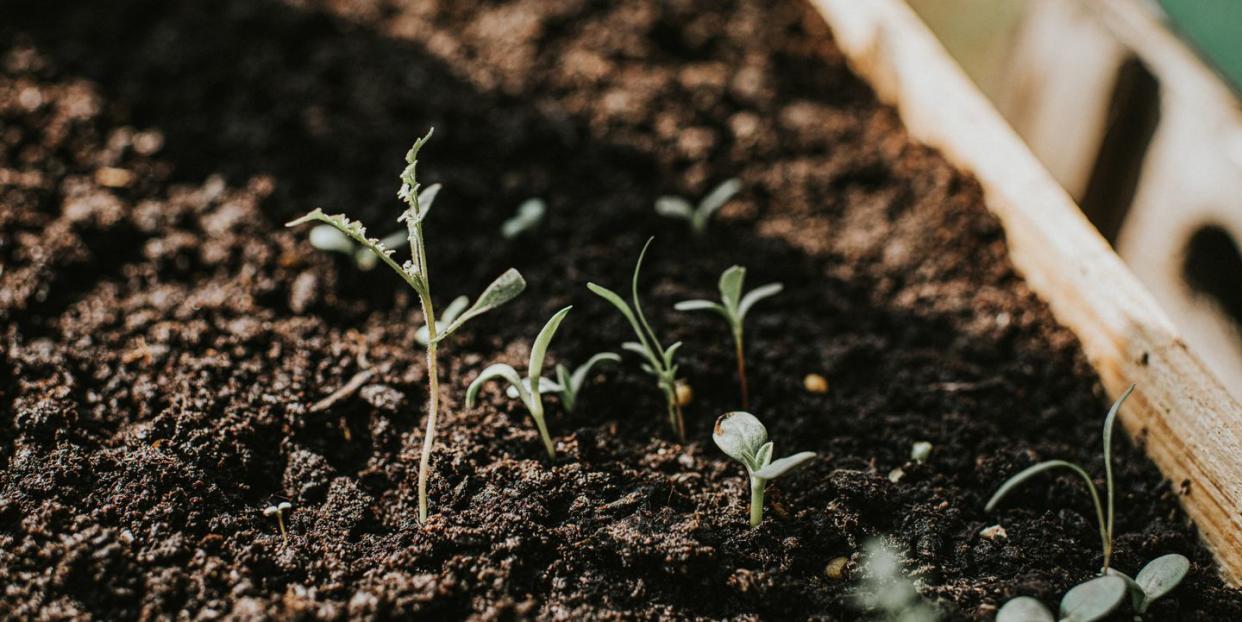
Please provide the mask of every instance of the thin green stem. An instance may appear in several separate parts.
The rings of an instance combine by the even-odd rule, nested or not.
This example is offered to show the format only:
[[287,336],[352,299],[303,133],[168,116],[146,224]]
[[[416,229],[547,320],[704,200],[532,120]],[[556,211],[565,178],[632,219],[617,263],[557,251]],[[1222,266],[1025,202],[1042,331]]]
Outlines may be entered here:
[[752,528],[757,527],[762,521],[764,512],[763,508],[766,480],[752,476],[750,477],[751,493],[750,524]]
[[532,410],[532,414],[546,449],[549,459],[554,461],[556,457],[555,450],[555,446],[550,436],[542,410],[541,408],[538,412]]
[[745,362],[743,333],[739,330],[734,333],[736,349],[737,367],[740,386],[742,408],[745,410],[749,408],[748,389]]
[[438,379],[437,346],[436,340],[437,332],[433,304],[429,296],[420,297],[428,332],[428,345],[426,349],[429,388],[428,415],[421,453],[418,478],[419,514],[419,523],[424,525],[428,516],[427,484],[429,476],[429,463],[434,441],[439,400]]

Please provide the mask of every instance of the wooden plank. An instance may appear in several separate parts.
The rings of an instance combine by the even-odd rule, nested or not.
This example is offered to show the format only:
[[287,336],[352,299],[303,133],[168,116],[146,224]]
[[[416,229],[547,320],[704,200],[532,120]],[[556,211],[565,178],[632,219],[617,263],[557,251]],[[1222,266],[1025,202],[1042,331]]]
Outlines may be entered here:
[[1035,292],[1048,301],[1058,320],[1075,332],[1109,395],[1116,396],[1131,383],[1139,385],[1120,418],[1131,435],[1143,438],[1149,455],[1172,483],[1192,482],[1182,504],[1219,560],[1227,581],[1237,586],[1242,572],[1242,410],[1180,338],[1168,317],[1088,222],[1070,199],[949,57],[909,8],[898,0],[810,0],[826,20],[855,70],[871,83],[881,98],[897,108],[911,136],[943,152],[952,162],[976,175],[985,191],[987,204],[1004,224],[1013,261]]

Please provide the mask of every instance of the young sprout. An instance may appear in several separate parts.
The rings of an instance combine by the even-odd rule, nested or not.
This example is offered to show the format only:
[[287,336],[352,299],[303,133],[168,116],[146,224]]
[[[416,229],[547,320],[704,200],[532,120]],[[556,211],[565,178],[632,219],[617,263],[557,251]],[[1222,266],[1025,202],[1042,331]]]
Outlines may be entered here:
[[735,265],[724,271],[719,280],[719,289],[721,296],[721,303],[704,300],[693,300],[680,302],[675,305],[677,311],[713,311],[720,314],[730,326],[735,346],[742,407],[748,409],[748,387],[745,368],[743,323],[747,314],[754,304],[763,299],[779,293],[783,287],[780,283],[768,284],[754,289],[743,296],[742,291],[746,271],[743,267]]
[[750,479],[751,493],[750,524],[754,528],[762,521],[764,493],[767,482],[781,476],[815,456],[815,452],[806,451],[772,461],[773,443],[767,440],[766,429],[760,421],[748,412],[736,411],[725,414],[718,418],[714,426],[713,439],[724,453],[743,464]]
[[[604,362],[620,363],[621,359],[620,355],[610,352],[595,354],[584,364],[576,368],[571,374],[567,365],[558,363],[555,369],[557,378],[554,380],[546,377],[541,380],[540,385],[543,390],[559,394],[561,401],[562,408],[568,413],[573,411],[576,405],[578,396],[587,379],[589,372],[597,365]],[[514,386],[509,386],[506,390],[506,394],[512,399],[519,398],[519,390]],[[523,384],[529,390],[531,386],[531,381],[529,376],[523,379]]]
[[283,541],[287,545],[287,534],[283,518],[284,513],[293,507],[288,501],[266,507],[263,511],[264,516],[269,517],[276,516]]
[[546,204],[542,199],[532,198],[522,202],[514,216],[508,219],[502,224],[501,231],[502,236],[507,239],[512,239],[537,227],[546,213]]
[[665,396],[670,424],[679,440],[685,442],[685,428],[681,402],[678,395],[677,366],[674,362],[676,352],[681,348],[682,342],[677,342],[664,349],[644,316],[638,294],[638,281],[643,260],[653,238],[649,238],[642,250],[634,269],[631,286],[633,309],[619,296],[611,290],[593,283],[588,283],[588,289],[613,305],[627,319],[639,341],[622,343],[622,348],[638,354],[644,358],[643,370],[656,378],[657,385]]
[[[1123,587],[1129,590],[1135,612],[1140,615],[1145,612],[1150,603],[1163,596],[1179,584],[1189,570],[1189,560],[1178,554],[1165,555],[1147,564],[1134,579],[1110,567],[1114,530],[1114,489],[1111,460],[1111,439],[1116,417],[1122,405],[1135,388],[1132,384],[1113,404],[1106,417],[1103,430],[1103,448],[1107,510],[1101,502],[1099,491],[1089,474],[1079,465],[1061,460],[1050,460],[1033,465],[1004,482],[989,501],[984,510],[992,511],[1010,492],[1035,475],[1054,468],[1066,468],[1083,479],[1092,498],[1103,548],[1102,578],[1119,579]],[[1092,595],[1099,591],[1085,590],[1079,594]],[[1063,600],[1062,616],[1066,606]],[[1066,595],[1067,601],[1074,591]],[[1078,586],[1083,587],[1095,581]]]
[[722,183],[705,196],[699,203],[697,207],[692,206],[688,200],[677,196],[660,196],[655,203],[655,209],[658,214],[667,217],[686,220],[690,224],[692,232],[697,236],[701,236],[705,231],[711,216],[731,199],[741,188],[739,179],[733,178]]
[[428,511],[427,488],[430,466],[430,457],[434,442],[439,403],[437,345],[471,319],[499,307],[522,292],[526,284],[520,273],[510,268],[490,284],[470,307],[444,326],[438,326],[431,292],[423,226],[439,188],[438,184],[422,189],[416,178],[417,155],[431,135],[430,130],[427,135],[417,140],[406,155],[407,166],[400,175],[401,184],[397,196],[408,205],[397,220],[405,223],[412,259],[399,266],[392,257],[394,251],[386,247],[382,241],[368,237],[365,227],[341,214],[330,216],[318,208],[286,225],[290,227],[313,221],[330,225],[359,245],[370,250],[409,285],[419,297],[428,331],[426,349],[429,404],[427,421],[420,459],[418,485],[420,523],[426,523]]
[[519,398],[534,419],[550,459],[555,460],[555,446],[549,434],[545,420],[541,394],[542,370],[547,348],[558,327],[572,307],[565,307],[556,313],[545,325],[537,336],[531,349],[528,367],[529,384],[526,383],[512,366],[505,364],[494,364],[483,370],[467,389],[466,402],[467,408],[473,408],[480,389],[486,382],[496,378],[506,380],[517,393]]
[[863,558],[863,575],[856,598],[861,607],[874,615],[873,619],[889,622],[935,622],[940,619],[940,613],[921,597],[914,581],[904,570],[900,554],[880,538],[873,538],[864,543]]

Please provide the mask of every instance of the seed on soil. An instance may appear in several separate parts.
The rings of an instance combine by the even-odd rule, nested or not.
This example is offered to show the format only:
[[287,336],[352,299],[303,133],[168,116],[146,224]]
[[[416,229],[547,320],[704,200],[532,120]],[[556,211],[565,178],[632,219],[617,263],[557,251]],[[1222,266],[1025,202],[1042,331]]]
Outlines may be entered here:
[[893,483],[898,483],[905,475],[904,469],[897,467],[890,471],[888,475],[889,481]]
[[994,525],[985,528],[980,531],[980,536],[988,540],[994,541],[998,539],[1007,539],[1007,532],[1001,525]]
[[844,556],[839,556],[830,560],[825,569],[825,574],[829,579],[836,580],[843,580],[846,576],[846,569],[849,559]]
[[825,377],[817,373],[810,373],[805,376],[803,380],[803,386],[807,392],[819,394],[825,394],[828,390],[828,382]]
[[690,385],[684,382],[678,382],[676,385],[676,395],[677,405],[683,407],[687,406],[693,401],[693,391]]

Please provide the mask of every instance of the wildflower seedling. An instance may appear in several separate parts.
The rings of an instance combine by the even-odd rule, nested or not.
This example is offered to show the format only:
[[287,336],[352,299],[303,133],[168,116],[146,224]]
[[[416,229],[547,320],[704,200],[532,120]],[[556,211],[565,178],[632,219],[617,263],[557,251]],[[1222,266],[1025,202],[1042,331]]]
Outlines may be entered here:
[[524,233],[537,227],[542,220],[546,212],[546,204],[542,199],[532,198],[522,202],[514,216],[508,219],[502,224],[501,231],[502,236],[507,239],[513,239]]
[[754,304],[763,299],[779,293],[783,287],[780,283],[767,284],[742,295],[746,269],[736,265],[725,270],[720,277],[718,286],[721,296],[721,303],[704,300],[693,300],[680,302],[675,305],[677,311],[696,311],[705,310],[717,312],[726,320],[730,327],[735,346],[742,407],[748,408],[748,389],[744,353],[744,338],[743,325],[745,317]]
[[1031,597],[1018,597],[1006,603],[997,614],[997,622],[1080,622],[1095,622],[1108,616],[1123,602],[1128,588],[1123,579],[1113,576],[1100,576],[1076,586],[1066,593],[1060,604],[1059,616],[1055,617],[1042,603]]
[[773,443],[767,440],[766,429],[760,421],[749,412],[737,411],[720,416],[714,426],[713,439],[724,453],[743,464],[750,479],[751,493],[750,524],[754,528],[762,521],[764,494],[767,482],[781,476],[815,456],[814,452],[802,452],[772,461]]
[[428,510],[427,491],[430,457],[434,442],[439,401],[437,351],[437,345],[471,319],[498,307],[517,296],[525,287],[525,281],[517,271],[510,268],[489,285],[472,305],[443,327],[438,326],[431,294],[423,224],[429,213],[432,203],[440,188],[438,184],[422,189],[416,178],[417,155],[431,135],[430,130],[427,135],[417,140],[406,155],[407,165],[400,175],[401,184],[397,196],[408,205],[397,220],[405,223],[412,259],[399,266],[393,259],[393,250],[386,247],[381,240],[368,238],[365,227],[359,222],[350,220],[342,214],[328,215],[318,208],[286,225],[290,227],[313,221],[330,225],[359,245],[370,250],[408,284],[418,294],[428,331],[426,348],[429,404],[427,421],[420,458],[418,488],[419,500],[419,523],[426,523]]
[[[619,363],[622,357],[612,352],[596,353],[586,363],[576,368],[571,374],[567,365],[558,363],[556,367],[556,379],[542,378],[540,384],[541,388],[547,391],[559,394],[562,407],[566,412],[572,412],[576,405],[578,396],[591,370],[597,365],[604,362]],[[506,390],[506,394],[511,398],[519,398],[519,390],[514,386],[509,386]],[[531,380],[529,376],[522,381],[529,391],[531,385]]]
[[678,394],[677,366],[674,362],[676,353],[683,343],[677,342],[664,349],[644,316],[638,294],[638,281],[643,260],[653,238],[649,238],[643,248],[633,271],[631,288],[633,309],[619,296],[611,290],[593,283],[588,283],[588,289],[613,305],[627,319],[639,341],[622,343],[622,348],[640,355],[645,359],[643,370],[655,377],[658,386],[665,396],[670,424],[679,440],[685,442],[684,419]]
[[935,622],[940,619],[939,612],[922,598],[914,581],[903,568],[900,554],[880,538],[873,538],[864,543],[863,560],[863,577],[856,597],[859,605],[877,620],[888,622]]
[[658,198],[655,204],[655,211],[662,216],[686,220],[690,224],[692,232],[697,236],[701,236],[705,231],[711,216],[731,199],[741,188],[741,182],[734,178],[722,183],[705,196],[696,207],[684,198],[676,196],[663,196]]
[[292,508],[291,503],[286,501],[276,504],[270,505],[263,510],[264,516],[269,517],[276,516],[283,541],[287,545],[287,533],[283,518],[284,513]]
[[494,364],[484,369],[468,387],[466,399],[466,408],[473,408],[480,388],[487,382],[498,377],[509,382],[511,388],[516,390],[519,398],[534,419],[550,459],[555,459],[555,446],[549,434],[545,420],[541,392],[541,374],[548,345],[562,321],[572,307],[565,307],[555,314],[545,325],[537,336],[532,346],[528,366],[529,384],[526,383],[512,366],[505,364]]
[[[1097,617],[1084,617],[1082,613],[1074,617],[1066,618],[1067,601],[1071,601],[1073,611],[1097,611],[1110,601],[1117,581],[1100,582],[1101,579],[1116,579],[1122,585],[1122,596],[1128,589],[1135,614],[1141,616],[1152,602],[1168,593],[1183,580],[1189,569],[1189,562],[1184,556],[1177,554],[1164,555],[1148,563],[1134,579],[1110,567],[1113,548],[1115,494],[1111,461],[1111,438],[1117,414],[1135,388],[1132,384],[1113,404],[1106,417],[1103,429],[1103,448],[1107,510],[1101,502],[1099,491],[1089,474],[1079,465],[1062,460],[1045,461],[1029,467],[1003,483],[986,505],[985,511],[992,511],[1010,492],[1035,475],[1054,468],[1065,468],[1079,476],[1085,483],[1093,501],[1103,550],[1103,562],[1099,577],[1078,586],[1068,593],[1062,603],[1062,618],[1076,621],[1099,619],[1116,607],[1116,603]],[[1077,590],[1093,584],[1092,589]],[[1029,603],[1014,607],[1030,607]]]

